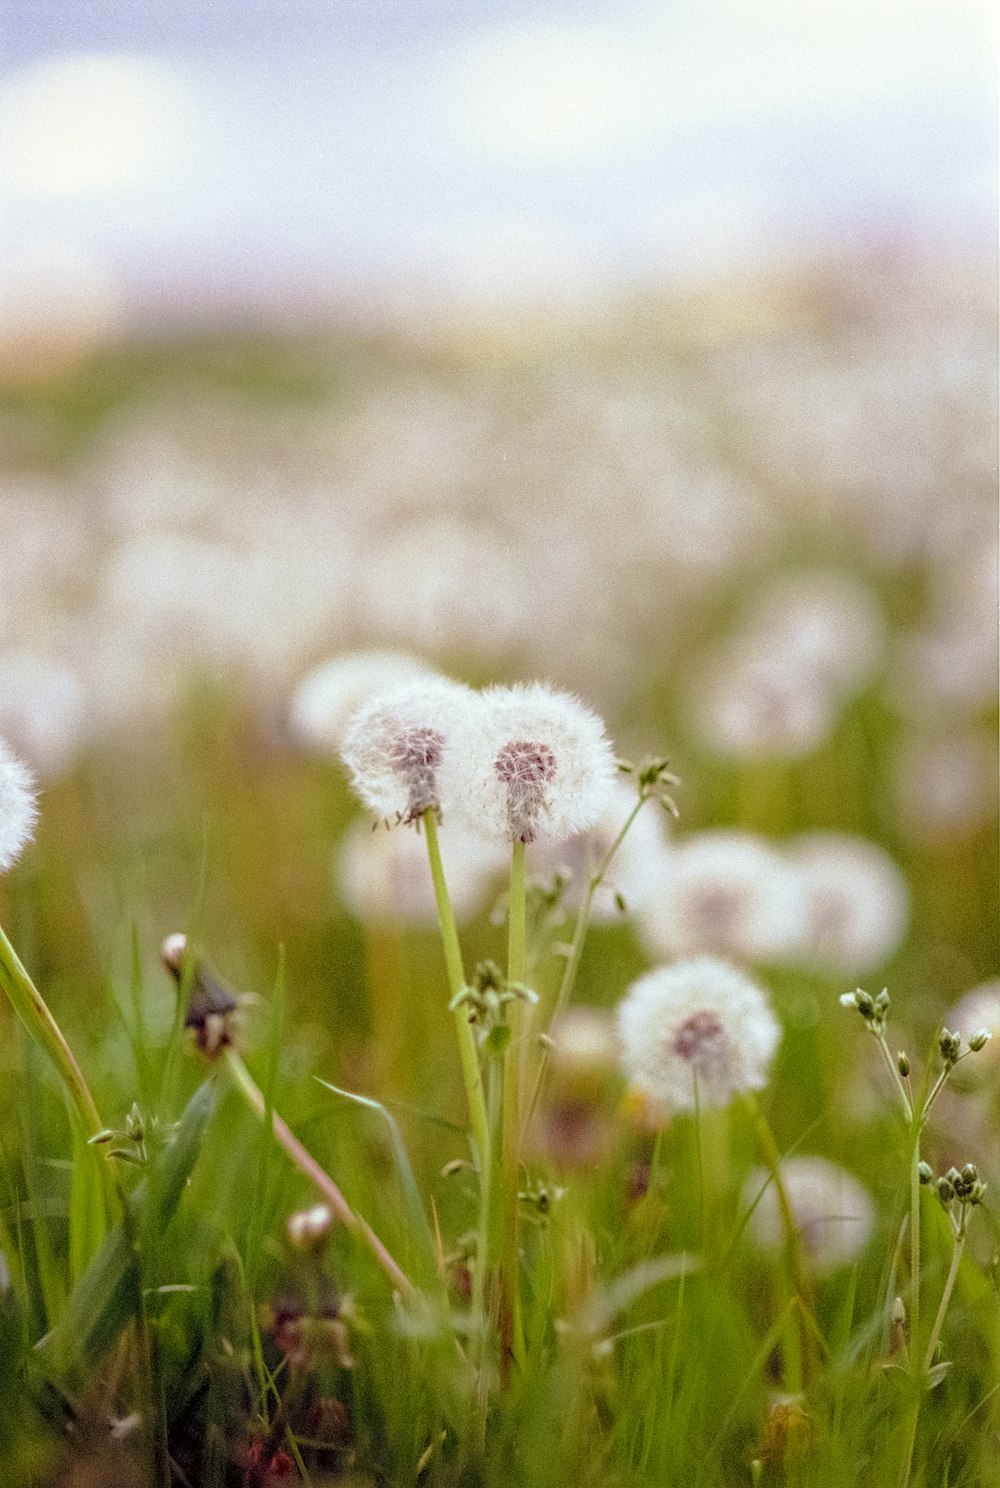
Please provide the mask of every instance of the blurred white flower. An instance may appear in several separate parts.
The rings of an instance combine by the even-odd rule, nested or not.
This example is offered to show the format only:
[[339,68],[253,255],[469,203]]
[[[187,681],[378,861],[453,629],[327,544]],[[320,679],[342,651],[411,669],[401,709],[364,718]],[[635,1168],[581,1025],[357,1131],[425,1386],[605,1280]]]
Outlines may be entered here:
[[71,765],[78,752],[88,739],[89,725],[82,681],[73,669],[44,652],[22,648],[0,654],[0,730],[42,779],[56,776]]
[[746,963],[780,959],[802,937],[803,901],[799,877],[789,867],[783,855],[761,836],[736,830],[717,830],[693,834],[674,843],[662,860],[653,892],[646,899],[637,920],[640,936],[653,954],[671,956],[708,952]]
[[553,1025],[550,1034],[550,1065],[553,1090],[559,1099],[591,1100],[601,1092],[618,1067],[619,1047],[613,1016],[605,1010],[583,1005],[567,1008]]
[[321,754],[339,755],[345,731],[353,715],[375,694],[433,672],[428,662],[404,652],[384,649],[350,652],[336,657],[314,668],[301,679],[292,697],[289,709],[289,723],[294,738],[302,746]]
[[32,779],[29,771],[10,750],[4,741],[0,738],[0,871],[6,871],[16,862],[32,835],[37,815]]
[[[594,896],[592,912],[596,920],[612,920],[620,917],[616,896],[620,895],[629,914],[640,910],[656,890],[669,852],[666,815],[654,800],[642,806],[617,850],[602,883]],[[568,907],[578,906],[591,876],[608,853],[637,801],[636,787],[617,777],[613,782],[609,800],[599,820],[586,831],[563,840],[548,838],[530,844],[527,859],[531,876],[541,883],[549,884],[556,873],[562,873],[568,881],[563,901]]]
[[688,685],[688,711],[694,731],[705,746],[718,755],[740,759],[794,759],[813,753],[828,737],[836,720],[836,697],[829,684],[814,670],[783,657],[759,639],[739,636],[721,644],[702,663]]
[[780,1027],[761,988],[742,972],[724,962],[706,956],[651,970],[632,984],[617,1011],[624,1073],[647,1098],[669,1111],[693,1110],[696,1101],[703,1106],[724,1106],[739,1092],[763,1087],[780,1037]]
[[371,811],[386,822],[416,822],[426,810],[440,810],[443,792],[439,780],[447,757],[463,747],[468,731],[466,726],[470,713],[478,714],[478,695],[462,685],[444,677],[430,676],[375,693],[354,715],[344,734],[341,755],[350,772],[356,794]]
[[799,569],[779,576],[755,601],[745,617],[746,630],[799,679],[810,678],[847,699],[864,687],[883,658],[886,623],[876,596],[858,578],[844,571]]
[[911,840],[927,843],[953,840],[972,834],[995,818],[999,785],[996,733],[982,726],[942,732],[911,734],[901,741],[894,764],[894,793],[901,827]]
[[457,806],[474,829],[501,840],[531,842],[544,837],[564,839],[593,827],[607,806],[616,777],[615,758],[601,720],[579,700],[539,683],[491,688],[479,695],[477,708],[465,716],[462,732],[441,768],[442,799]]
[[[336,881],[341,900],[356,918],[380,925],[436,925],[437,906],[426,846],[421,833],[374,830],[368,821],[358,821],[349,828],[339,847],[336,863]],[[505,856],[498,846],[468,831],[461,823],[445,821],[439,831],[440,849],[455,917],[460,923],[473,917],[482,906],[493,878],[504,868]]]
[[[807,1264],[818,1274],[829,1273],[854,1260],[866,1246],[874,1228],[875,1210],[870,1194],[849,1171],[817,1155],[790,1156],[781,1164],[781,1172]],[[757,1169],[748,1176],[742,1199],[747,1208],[760,1196],[748,1223],[749,1234],[759,1248],[776,1255],[784,1252],[786,1240],[777,1194],[765,1170]]]
[[808,965],[851,976],[879,968],[894,952],[905,935],[909,914],[909,890],[901,871],[881,847],[868,839],[832,832],[819,832],[800,836],[787,844],[789,860],[799,876],[804,901],[801,939],[786,950],[785,959],[796,965]]

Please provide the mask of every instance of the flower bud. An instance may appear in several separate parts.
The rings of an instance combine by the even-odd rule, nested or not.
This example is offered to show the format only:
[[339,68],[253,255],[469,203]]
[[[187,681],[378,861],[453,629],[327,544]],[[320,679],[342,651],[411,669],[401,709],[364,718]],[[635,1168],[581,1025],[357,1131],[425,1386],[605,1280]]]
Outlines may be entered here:
[[920,1183],[927,1186],[932,1180],[934,1175],[932,1166],[925,1161],[921,1161],[918,1168]]
[[984,1027],[974,1034],[968,1041],[969,1050],[972,1052],[980,1052],[992,1036],[991,1031]]
[[326,1204],[318,1204],[308,1209],[295,1212],[289,1216],[286,1227],[289,1243],[297,1251],[315,1253],[324,1247],[333,1222],[332,1210]]
[[905,1052],[899,1051],[897,1058],[897,1066],[900,1076],[904,1079],[908,1078],[911,1068],[909,1059]]

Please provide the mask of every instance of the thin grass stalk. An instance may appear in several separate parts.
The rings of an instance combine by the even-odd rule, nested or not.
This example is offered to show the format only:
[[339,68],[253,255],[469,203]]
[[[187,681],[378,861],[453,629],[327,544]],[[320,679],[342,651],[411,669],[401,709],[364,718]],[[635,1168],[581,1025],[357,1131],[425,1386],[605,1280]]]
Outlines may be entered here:
[[[586,936],[589,929],[594,897],[604,879],[613,859],[647,798],[641,794],[619,832],[599,865],[588,880],[576,919],[570,947],[549,1021],[550,1031],[569,1004],[576,982]],[[542,1090],[550,1056],[549,1044],[543,1043],[532,1090],[522,1123],[522,1136],[530,1123]]]
[[753,1092],[745,1092],[744,1099],[751,1116],[764,1160],[775,1188],[785,1239],[792,1285],[799,1304],[798,1339],[800,1348],[802,1384],[807,1389],[817,1373],[818,1358],[815,1334],[815,1306],[812,1284],[805,1266],[802,1252],[801,1237],[781,1171],[781,1154],[768,1121],[759,1102]]
[[[348,1231],[367,1246],[377,1263],[396,1289],[406,1296],[417,1296],[417,1289],[367,1222],[353,1211],[337,1185],[296,1137],[278,1113],[271,1107],[270,1116],[274,1136],[295,1165],[313,1184]],[[254,1081],[240,1055],[232,1047],[227,1047],[223,1057],[235,1087],[260,1120],[267,1119],[268,1107],[263,1094]]]

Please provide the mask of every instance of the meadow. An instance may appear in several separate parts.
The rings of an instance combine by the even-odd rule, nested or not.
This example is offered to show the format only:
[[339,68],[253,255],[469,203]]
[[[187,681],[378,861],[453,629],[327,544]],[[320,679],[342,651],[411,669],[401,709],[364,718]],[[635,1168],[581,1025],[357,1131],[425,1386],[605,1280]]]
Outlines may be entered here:
[[[984,1488],[1000,1483],[997,1165],[1000,1153],[994,328],[984,283],[859,265],[548,322],[187,338],[106,349],[78,367],[6,371],[0,395],[0,736],[37,782],[37,823],[0,878],[0,1254],[0,1484],[63,1485],[567,1485],[938,1485]],[[387,716],[393,747],[367,776]]]

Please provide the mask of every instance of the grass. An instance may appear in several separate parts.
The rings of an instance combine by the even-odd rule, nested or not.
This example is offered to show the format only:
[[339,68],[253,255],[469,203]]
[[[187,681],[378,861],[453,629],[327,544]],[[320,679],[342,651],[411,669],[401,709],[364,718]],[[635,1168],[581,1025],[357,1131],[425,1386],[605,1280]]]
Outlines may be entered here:
[[[805,1324],[782,1257],[769,1260],[749,1244],[743,1183],[762,1155],[747,1111],[678,1117],[655,1142],[614,1103],[601,1162],[572,1172],[533,1152],[521,1177],[522,1349],[481,1430],[469,1369],[468,1264],[478,1217],[448,979],[438,937],[423,929],[372,932],[352,921],[330,890],[330,855],[354,808],[336,770],[289,754],[239,695],[216,687],[198,693],[140,748],[106,744],[45,790],[38,839],[16,871],[0,881],[0,920],[63,1030],[114,1140],[88,1147],[55,1073],[11,1014],[0,1012],[0,1244],[8,1274],[0,1292],[0,1487],[97,1484],[222,1488],[294,1477],[352,1488],[566,1488],[735,1488],[740,1485],[896,1485],[913,1398],[892,1310],[909,1268],[907,1135],[858,1019],[837,1005],[847,980],[775,969],[765,973],[785,1034],[762,1105],[780,1151],[818,1151],[856,1171],[877,1200],[877,1233],[858,1261],[815,1281],[815,1322]],[[880,974],[893,996],[893,1035],[914,1052],[929,1048],[948,1003],[997,969],[997,844],[990,828],[947,846],[907,846],[887,814],[887,769],[898,727],[876,687],[849,707],[832,738],[805,762],[774,767],[722,767],[687,744],[679,796],[682,829],[734,823],[781,836],[821,826],[863,833],[886,845],[903,865],[914,893],[912,928],[902,949]],[[974,1159],[992,1186],[973,1221],[941,1337],[947,1374],[920,1402],[911,1479],[914,1488],[991,1488],[1000,1483],[1000,1321],[996,1282],[996,1100],[991,1121],[964,1131],[962,1101],[924,1139],[937,1168]],[[162,937],[184,928],[228,982],[261,1000],[244,1011],[246,1062],[263,1096],[263,1121],[246,1108],[223,1067],[192,1048],[175,987],[157,962]],[[370,1252],[338,1225],[320,1255],[292,1249],[285,1220],[318,1197],[273,1138],[278,1111],[427,1296],[423,1307],[396,1299]],[[582,952],[575,1000],[609,1008],[647,962],[627,923],[593,927]],[[654,748],[684,734],[678,696],[645,680],[646,657],[621,711]],[[59,404],[56,457],[132,383],[128,360]],[[945,1213],[923,1192],[924,1338],[948,1274],[953,1246]],[[271,379],[230,356],[225,378],[262,396],[312,397],[309,359],[276,358]],[[466,965],[505,958],[505,929],[484,916],[461,931]],[[806,1326],[819,1363],[803,1407],[788,1401],[788,1363]],[[405,1068],[380,1054],[378,1010],[404,998]],[[558,957],[538,969],[543,998],[558,995]],[[97,1175],[112,1168],[123,1203],[104,1205]],[[140,367],[151,388],[169,376],[169,358]],[[904,611],[912,604],[905,575],[886,601]]]

